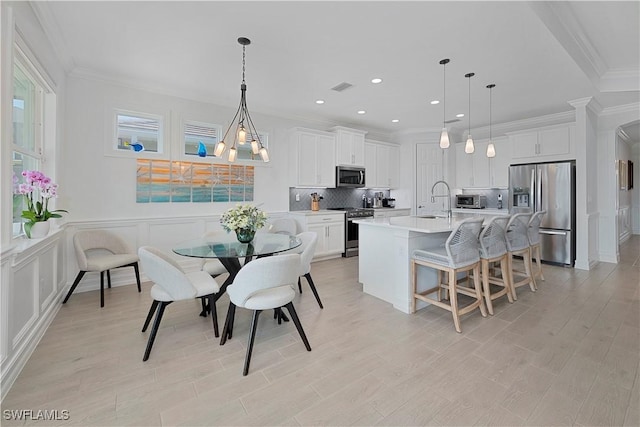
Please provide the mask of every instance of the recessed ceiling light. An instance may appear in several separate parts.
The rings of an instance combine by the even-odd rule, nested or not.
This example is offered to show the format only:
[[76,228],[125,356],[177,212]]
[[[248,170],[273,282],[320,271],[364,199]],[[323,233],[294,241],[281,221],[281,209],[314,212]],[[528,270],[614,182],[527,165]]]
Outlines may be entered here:
[[376,84],[378,84],[382,82],[382,79],[380,78],[373,78],[371,81],[371,83]]
[[440,103],[440,101],[438,100],[433,100],[429,103],[431,103],[431,105],[436,105]]
[[325,102],[325,101],[321,99],[318,99],[314,102],[317,104],[324,104]]
[[456,117],[461,118],[465,116],[463,113],[459,113],[461,114],[457,114]]
[[392,123],[398,123],[399,121],[399,119],[392,119],[392,121],[391,119]]
[[364,110],[361,110],[357,111],[357,113],[358,114],[362,115],[366,113],[366,111]]

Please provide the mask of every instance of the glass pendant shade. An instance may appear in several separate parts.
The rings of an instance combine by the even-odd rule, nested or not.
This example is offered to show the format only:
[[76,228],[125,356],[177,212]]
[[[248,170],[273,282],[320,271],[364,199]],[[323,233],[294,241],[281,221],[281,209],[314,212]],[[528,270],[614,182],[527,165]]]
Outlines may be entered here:
[[265,147],[261,147],[259,151],[261,157],[264,162],[269,162],[269,157],[267,149]]
[[235,162],[237,155],[237,149],[234,147],[232,147],[229,151],[228,157],[228,161],[233,163],[234,162]]
[[246,131],[244,127],[242,126],[241,126],[238,132],[238,143],[240,144],[244,144],[246,141]]
[[253,139],[251,142],[252,152],[254,155],[259,153],[260,148],[258,143],[257,140]]
[[226,145],[224,141],[222,141],[217,144],[215,149],[214,152],[214,156],[219,157],[221,157],[226,148]]
[[493,142],[490,142],[487,147],[487,149],[486,154],[488,158],[492,158],[495,157],[496,154],[495,149]]
[[441,133],[440,140],[440,148],[445,149],[449,147],[450,143],[447,129],[443,128]]
[[470,154],[472,154],[475,150],[473,140],[471,136],[472,135],[469,135],[466,141],[465,148],[465,153]]

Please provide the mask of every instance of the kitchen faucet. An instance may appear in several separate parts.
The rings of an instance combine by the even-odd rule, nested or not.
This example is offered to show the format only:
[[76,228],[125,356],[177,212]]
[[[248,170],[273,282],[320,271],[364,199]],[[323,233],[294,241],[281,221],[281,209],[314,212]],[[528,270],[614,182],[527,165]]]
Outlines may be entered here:
[[[434,183],[431,190],[431,202],[434,203],[436,197],[447,197],[448,202],[447,217],[449,221],[452,219],[451,200],[450,188],[447,182],[443,180],[439,180]],[[437,184],[438,184],[441,183],[445,185],[447,190],[447,195],[442,195],[434,196],[434,190]]]

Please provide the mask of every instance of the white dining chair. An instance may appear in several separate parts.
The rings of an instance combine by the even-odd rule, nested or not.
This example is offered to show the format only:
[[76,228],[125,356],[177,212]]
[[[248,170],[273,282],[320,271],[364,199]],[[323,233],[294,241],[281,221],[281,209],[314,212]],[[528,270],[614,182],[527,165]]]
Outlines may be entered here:
[[141,287],[138,263],[139,259],[137,254],[127,244],[122,238],[111,232],[104,230],[82,230],[74,233],[73,240],[77,262],[80,270],[66,296],[63,301],[63,305],[67,302],[83,277],[88,272],[100,272],[100,306],[104,308],[104,273],[107,273],[108,288],[111,288],[111,281],[110,270],[123,267],[134,267],[138,290],[141,293]]
[[311,275],[311,261],[313,258],[317,244],[318,237],[316,232],[311,231],[303,232],[296,236],[302,240],[302,245],[295,249],[300,251],[300,268],[298,280],[298,288],[300,293],[302,293],[301,277],[304,277],[313,293],[318,304],[321,309],[324,308]]
[[227,289],[230,300],[221,343],[224,344],[233,327],[236,306],[254,311],[249,336],[243,371],[243,376],[248,374],[255,337],[260,313],[264,310],[287,308],[290,315],[307,350],[311,352],[311,348],[292,302],[296,294],[294,287],[297,279],[300,266],[300,254],[289,254],[285,255],[260,258],[247,263],[238,273],[233,282]]
[[279,218],[272,221],[268,228],[268,232],[273,233],[293,235],[296,235],[297,231],[297,226],[295,220],[291,218]]
[[166,254],[154,247],[144,246],[137,251],[146,276],[155,283],[150,291],[153,301],[141,332],[145,332],[155,312],[156,316],[142,361],[147,361],[154,343],[165,308],[170,304],[176,301],[189,300],[196,298],[208,299],[211,309],[211,314],[213,319],[214,335],[219,336],[216,310],[214,299],[220,288],[218,282],[205,271],[200,271],[185,273],[176,261]]

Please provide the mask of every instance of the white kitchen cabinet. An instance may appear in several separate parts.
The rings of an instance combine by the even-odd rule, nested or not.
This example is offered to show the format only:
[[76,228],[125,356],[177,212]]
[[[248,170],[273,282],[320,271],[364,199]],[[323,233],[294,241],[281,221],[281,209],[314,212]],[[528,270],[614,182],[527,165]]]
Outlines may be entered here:
[[479,140],[474,142],[475,148],[474,153],[469,154],[465,153],[464,149],[465,143],[459,143],[455,144],[456,156],[456,187],[461,188],[485,188],[508,187],[508,170],[511,160],[511,153],[507,137],[493,138],[496,154],[495,158],[488,158],[486,152],[489,140]]
[[345,249],[345,212],[336,213],[331,211],[323,211],[311,212],[307,211],[295,212],[295,211],[290,213],[297,222],[303,231],[313,231],[317,233],[318,239],[313,260],[333,258],[341,256]]
[[337,126],[332,128],[332,130],[336,136],[336,156],[335,160],[337,165],[360,166],[365,166],[365,131],[364,131]]
[[571,159],[573,155],[573,151],[575,126],[559,126],[539,129],[526,132],[508,135],[512,146],[513,153],[512,158],[521,161],[533,161],[564,160]]
[[293,187],[324,187],[335,188],[335,137],[332,133],[300,128],[297,128],[292,131],[290,150],[292,161],[292,173],[291,182]]
[[365,144],[365,154],[366,186],[369,188],[392,188],[397,187],[399,178],[399,147],[389,144],[372,141],[367,141]]

